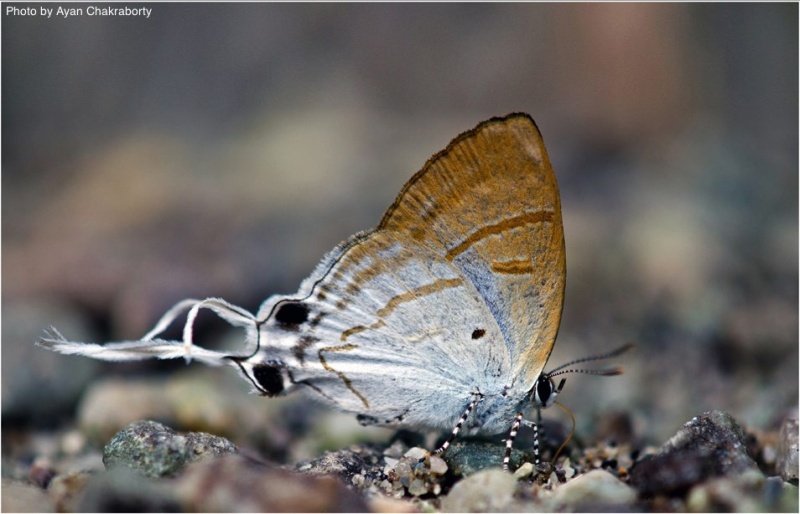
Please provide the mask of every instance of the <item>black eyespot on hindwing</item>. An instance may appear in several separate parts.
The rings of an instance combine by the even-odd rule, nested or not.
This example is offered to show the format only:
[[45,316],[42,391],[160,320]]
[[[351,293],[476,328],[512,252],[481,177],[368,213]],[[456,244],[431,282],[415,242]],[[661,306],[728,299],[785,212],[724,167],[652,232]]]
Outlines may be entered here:
[[472,333],[471,337],[474,340],[478,339],[484,336],[486,332],[485,329],[475,329]]
[[281,393],[284,389],[284,384],[280,366],[268,364],[258,364],[253,367],[253,376],[262,392],[269,396],[275,396]]
[[309,318],[309,307],[303,303],[297,302],[287,302],[280,305],[275,312],[274,318],[278,324],[285,326],[295,326],[304,323]]

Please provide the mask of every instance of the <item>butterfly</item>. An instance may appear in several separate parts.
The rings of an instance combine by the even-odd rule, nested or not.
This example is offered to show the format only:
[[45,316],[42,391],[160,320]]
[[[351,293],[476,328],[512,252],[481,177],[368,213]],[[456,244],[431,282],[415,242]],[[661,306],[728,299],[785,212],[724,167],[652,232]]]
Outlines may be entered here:
[[[143,339],[99,345],[68,341],[53,328],[38,344],[54,351],[113,361],[180,358],[233,367],[262,395],[273,397],[301,390],[339,409],[356,414],[361,424],[453,430],[436,452],[444,452],[463,427],[470,433],[508,433],[503,464],[508,466],[512,445],[521,423],[539,429],[542,409],[552,406],[565,381],[555,384],[554,377],[571,372],[611,375],[621,373],[621,368],[590,370],[567,368],[577,363],[618,356],[628,345],[610,353],[577,360],[544,373],[560,326],[566,278],[566,256],[558,185],[538,127],[528,114],[516,113],[486,121],[455,138],[406,183],[375,229],[357,233],[329,252],[294,294],[269,296],[255,314],[217,298],[183,300],[169,310]],[[235,355],[193,345],[193,322],[201,309],[208,309],[246,333],[246,348]],[[187,314],[181,342],[157,337],[182,314]],[[537,422],[525,419],[524,412],[535,408]],[[533,440],[538,465],[538,430]]]

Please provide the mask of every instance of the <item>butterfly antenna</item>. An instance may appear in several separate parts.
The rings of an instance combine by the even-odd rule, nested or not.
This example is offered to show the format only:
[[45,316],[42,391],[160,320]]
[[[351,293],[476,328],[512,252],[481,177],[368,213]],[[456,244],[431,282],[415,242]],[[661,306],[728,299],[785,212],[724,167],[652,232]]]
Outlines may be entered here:
[[623,372],[623,368],[619,367],[608,369],[593,370],[591,369],[564,369],[574,365],[586,362],[609,359],[620,355],[628,351],[634,347],[633,343],[629,343],[611,352],[604,354],[586,357],[574,360],[564,364],[554,369],[547,373],[548,378],[568,373],[581,373],[594,375],[607,376],[619,375]]
[[552,460],[552,464],[555,464],[555,461],[562,451],[570,441],[575,433],[576,429],[576,423],[575,418],[571,411],[565,406],[556,400],[554,403],[567,413],[571,420],[572,424],[572,428],[568,436],[560,446],[555,453]]

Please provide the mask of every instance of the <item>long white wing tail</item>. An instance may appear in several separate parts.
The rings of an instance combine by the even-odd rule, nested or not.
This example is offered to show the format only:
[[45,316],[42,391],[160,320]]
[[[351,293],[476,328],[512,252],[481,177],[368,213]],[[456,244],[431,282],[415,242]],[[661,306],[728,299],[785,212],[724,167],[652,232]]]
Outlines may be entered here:
[[[209,298],[204,300],[189,299],[181,301],[165,313],[152,330],[139,340],[108,343],[103,345],[89,343],[69,341],[54,328],[50,328],[36,344],[47,349],[67,355],[81,355],[101,360],[112,361],[133,361],[151,358],[164,359],[184,358],[188,362],[194,359],[212,366],[231,364],[231,354],[206,349],[193,344],[193,324],[200,309],[209,309],[231,325],[247,329],[248,346],[255,346],[257,334],[257,326],[255,317],[244,309],[217,298]],[[160,339],[156,338],[186,311],[188,311],[182,341]],[[248,348],[244,355],[253,350]]]

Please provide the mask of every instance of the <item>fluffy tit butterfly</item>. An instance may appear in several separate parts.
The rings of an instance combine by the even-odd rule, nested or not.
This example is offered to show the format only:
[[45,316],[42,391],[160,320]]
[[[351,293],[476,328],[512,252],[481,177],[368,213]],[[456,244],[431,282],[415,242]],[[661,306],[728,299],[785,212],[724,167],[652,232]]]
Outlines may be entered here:
[[[256,315],[220,299],[185,300],[172,307],[143,339],[102,345],[69,342],[54,330],[37,343],[54,351],[114,361],[179,358],[235,367],[261,395],[278,396],[300,389],[340,409],[354,413],[363,424],[453,429],[450,436],[436,452],[444,451],[465,423],[469,433],[507,433],[504,467],[520,422],[537,428],[541,409],[551,406],[565,383],[555,384],[552,377],[573,371],[605,375],[619,374],[621,369],[599,370],[564,369],[574,363],[616,356],[627,348],[573,362],[547,373],[543,372],[560,326],[566,275],[565,249],[558,187],[540,132],[530,116],[520,113],[488,120],[457,137],[409,180],[374,230],[358,233],[332,250],[292,295],[274,295],[263,302]],[[209,309],[231,324],[246,329],[246,348],[241,354],[227,354],[192,345],[193,325],[199,309]],[[182,313],[187,313],[182,342],[157,338]],[[537,423],[523,419],[525,410],[536,409]],[[538,436],[533,442],[538,464]]]

